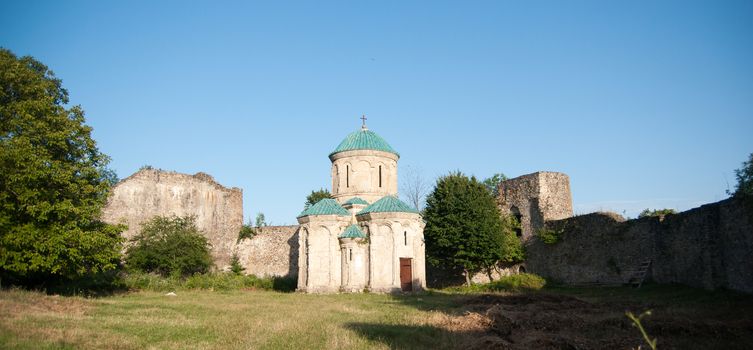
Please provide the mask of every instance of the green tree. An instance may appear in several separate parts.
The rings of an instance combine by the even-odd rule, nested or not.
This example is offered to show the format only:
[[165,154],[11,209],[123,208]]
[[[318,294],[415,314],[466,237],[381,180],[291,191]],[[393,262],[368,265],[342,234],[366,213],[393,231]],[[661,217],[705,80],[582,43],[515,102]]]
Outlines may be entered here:
[[747,161],[743,162],[741,168],[735,170],[735,174],[738,182],[735,190],[732,194],[737,197],[744,197],[753,198],[753,153],[751,153]]
[[525,258],[525,251],[521,242],[516,233],[520,228],[520,222],[515,216],[511,215],[501,216],[503,241],[502,254],[500,260],[502,264],[510,265],[522,262]]
[[265,219],[265,215],[261,212],[257,214],[255,221],[255,226],[258,227],[263,227],[268,225]]
[[499,196],[499,187],[500,183],[508,179],[503,173],[497,173],[492,176],[484,180],[483,179],[483,183],[492,194],[493,198],[497,199]]
[[241,275],[245,269],[241,264],[238,256],[237,253],[234,253],[231,258],[231,269],[230,267],[231,272],[235,274],[236,275]]
[[210,246],[206,238],[196,226],[194,217],[163,217],[157,216],[142,225],[142,231],[130,240],[131,244],[126,251],[126,266],[130,269],[134,269],[146,272],[154,272],[164,276],[175,275],[186,276],[196,273],[206,273],[213,263],[209,252]]
[[68,94],[61,82],[48,67],[31,57],[17,57],[9,50],[0,48],[0,278],[23,284],[45,283],[77,278],[116,269],[120,261],[121,233],[124,227],[105,224],[99,220],[110,187],[117,179],[114,173],[106,167],[110,159],[99,151],[91,135],[92,128],[85,124],[84,111],[79,105],[67,108]]
[[640,213],[639,212],[638,218],[650,217],[657,216],[664,216],[670,214],[676,214],[676,210],[667,208],[663,209],[656,209],[652,210],[647,208]]
[[328,190],[322,188],[322,189],[316,191],[312,191],[306,198],[306,201],[304,206],[304,210],[308,209],[311,206],[315,204],[322,199],[333,198],[331,194]]
[[483,269],[491,269],[505,254],[505,238],[502,221],[495,200],[486,186],[473,177],[469,178],[458,171],[438,179],[435,187],[428,197],[424,217],[426,221],[425,234],[427,261],[434,266],[452,269],[459,268],[463,270],[468,286],[472,274]]

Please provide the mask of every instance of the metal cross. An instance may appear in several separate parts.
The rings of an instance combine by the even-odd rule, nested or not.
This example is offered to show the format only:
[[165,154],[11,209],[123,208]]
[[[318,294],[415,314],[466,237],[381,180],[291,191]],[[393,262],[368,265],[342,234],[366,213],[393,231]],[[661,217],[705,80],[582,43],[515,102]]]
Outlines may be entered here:
[[362,119],[362,127],[366,127],[366,123],[365,125],[367,118],[364,116],[366,115],[361,115],[363,116],[359,119]]

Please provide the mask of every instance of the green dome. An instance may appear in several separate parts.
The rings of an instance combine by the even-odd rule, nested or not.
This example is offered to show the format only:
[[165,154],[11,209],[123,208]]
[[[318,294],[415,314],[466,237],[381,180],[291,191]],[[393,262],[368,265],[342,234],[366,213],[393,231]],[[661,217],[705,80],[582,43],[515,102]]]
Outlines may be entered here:
[[299,218],[307,216],[322,215],[329,215],[350,216],[350,213],[339,205],[335,199],[326,198],[321,200],[312,206],[302,212],[298,217]]
[[338,238],[366,238],[366,235],[360,229],[357,225],[353,224],[352,224],[341,234],[340,234]]
[[395,212],[418,213],[418,211],[407,204],[403,202],[394,196],[385,196],[365,208],[356,214],[359,215],[370,213],[387,212]]
[[337,153],[352,150],[373,150],[386,152],[396,154],[394,155],[400,156],[384,139],[372,131],[363,128],[350,134],[349,134],[330,155],[331,156]]
[[359,197],[354,197],[342,204],[345,205],[368,205],[369,203]]

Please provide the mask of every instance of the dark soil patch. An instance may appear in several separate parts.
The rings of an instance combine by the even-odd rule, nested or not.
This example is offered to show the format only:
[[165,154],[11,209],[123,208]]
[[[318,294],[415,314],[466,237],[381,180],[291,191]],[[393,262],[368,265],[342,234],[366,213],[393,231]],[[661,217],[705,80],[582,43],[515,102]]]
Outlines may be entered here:
[[[495,348],[500,349],[620,349],[647,348],[639,331],[625,315],[626,310],[638,314],[648,309],[653,309],[653,315],[644,318],[642,322],[649,335],[659,339],[658,349],[753,349],[753,318],[745,314],[707,314],[695,308],[631,300],[612,300],[590,301],[567,295],[540,293],[511,295],[488,294],[468,297],[462,303],[465,314],[453,318],[462,319],[464,324],[476,322],[476,329],[486,330],[481,335],[472,337],[468,348],[479,349]],[[454,328],[450,322],[447,328]]]

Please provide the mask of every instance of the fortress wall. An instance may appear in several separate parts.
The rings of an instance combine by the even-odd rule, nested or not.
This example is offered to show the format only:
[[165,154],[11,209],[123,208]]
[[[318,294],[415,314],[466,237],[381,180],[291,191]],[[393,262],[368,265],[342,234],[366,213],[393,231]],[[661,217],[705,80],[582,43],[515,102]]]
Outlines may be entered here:
[[222,268],[228,265],[236,244],[238,234],[243,222],[242,201],[242,190],[235,188],[226,188],[215,181],[210,175],[203,173],[191,175],[152,169],[143,169],[114,185],[109,196],[107,205],[103,210],[103,221],[114,224],[121,223],[128,225],[128,230],[122,234],[129,240],[139,232],[142,223],[151,219],[155,216],[182,216],[195,215],[197,227],[205,233],[212,246],[211,254],[217,267]]
[[649,277],[659,283],[677,283],[709,289],[724,288],[753,293],[753,261],[750,257],[753,250],[753,213],[748,205],[736,199],[729,199],[662,218],[652,217],[625,221],[620,215],[609,213],[596,213],[560,220],[547,222],[546,227],[561,233],[561,239],[555,244],[546,244],[535,238],[528,241],[526,270],[553,280],[569,284],[592,283],[625,283],[642,260],[652,259]]
[[293,277],[298,275],[298,258],[299,252],[298,231],[299,225],[294,226],[269,226],[256,228],[256,233],[253,238],[241,240],[238,244],[237,251],[240,262],[245,269],[244,273],[258,276]]

